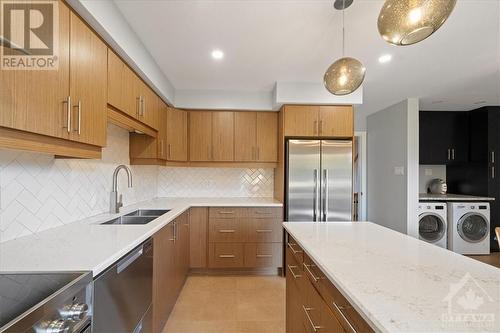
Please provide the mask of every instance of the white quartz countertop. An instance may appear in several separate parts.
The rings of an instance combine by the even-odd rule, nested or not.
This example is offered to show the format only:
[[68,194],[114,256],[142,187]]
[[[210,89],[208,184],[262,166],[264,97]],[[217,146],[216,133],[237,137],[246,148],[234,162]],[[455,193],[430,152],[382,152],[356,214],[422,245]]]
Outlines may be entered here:
[[420,193],[419,196],[419,200],[422,201],[458,201],[456,202],[465,201],[494,201],[495,199],[496,198],[477,196],[466,195],[452,194],[434,194]]
[[[51,229],[32,235],[5,242],[0,244],[0,272],[59,271],[92,271],[95,277],[123,256],[146,240],[162,228],[191,207],[281,207],[282,204],[270,198],[158,198],[152,200],[124,207],[120,214],[103,214],[63,226]],[[145,225],[99,225],[103,222],[135,210],[144,208],[171,209],[171,211]]]
[[[357,310],[377,332],[500,332],[500,269],[427,243],[369,222],[332,222],[330,223],[283,223],[285,228]],[[477,321],[460,321],[465,318],[473,318],[469,315],[474,315]]]

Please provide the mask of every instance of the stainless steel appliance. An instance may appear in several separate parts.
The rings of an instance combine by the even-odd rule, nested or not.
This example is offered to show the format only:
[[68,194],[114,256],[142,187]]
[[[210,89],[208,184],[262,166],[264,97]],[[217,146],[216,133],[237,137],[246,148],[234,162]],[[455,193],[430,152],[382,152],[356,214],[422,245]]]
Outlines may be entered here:
[[5,333],[63,333],[90,333],[92,317],[92,274],[88,272],[59,272],[55,273],[30,273],[0,274],[0,332]]
[[94,300],[93,333],[137,333],[141,332],[148,333],[152,332],[152,320],[151,316],[153,263],[153,250],[151,238],[128,254],[96,278],[94,282]]
[[299,140],[291,139],[287,141],[286,148],[287,157],[286,162],[286,182],[285,186],[286,192],[286,221],[292,222],[297,221],[352,221],[352,175],[353,171],[352,152],[352,141],[342,140]]

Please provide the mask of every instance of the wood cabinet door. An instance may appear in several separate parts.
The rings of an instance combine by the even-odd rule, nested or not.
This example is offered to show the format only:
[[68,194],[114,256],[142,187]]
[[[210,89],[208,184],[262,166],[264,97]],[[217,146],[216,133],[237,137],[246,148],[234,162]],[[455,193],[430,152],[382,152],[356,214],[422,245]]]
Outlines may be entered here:
[[125,104],[123,98],[124,92],[122,88],[124,79],[125,69],[124,70],[125,64],[121,60],[112,50],[108,48],[108,72],[107,99],[107,103],[120,110],[125,112]]
[[284,130],[285,136],[307,137],[312,136],[318,136],[319,114],[319,106],[290,105],[286,105],[284,111]]
[[256,161],[256,150],[257,120],[257,112],[234,112],[234,161]]
[[166,104],[162,100],[158,98],[158,135],[157,142],[158,156],[160,159],[167,160],[167,130],[168,112],[168,108]]
[[68,138],[67,124],[67,106],[66,102],[69,95],[69,55],[70,49],[69,32],[70,12],[67,6],[62,2],[58,2],[59,15],[58,70],[0,70],[0,126],[56,137]]
[[234,161],[234,112],[212,112],[212,161]]
[[319,135],[326,137],[352,137],[354,133],[353,127],[354,125],[353,114],[353,110],[352,106],[319,106]]
[[188,116],[186,111],[180,110],[170,107],[168,107],[167,116],[167,159],[170,161],[187,161],[188,151]]
[[140,80],[137,76],[129,67],[125,65],[124,68],[122,87],[123,95],[123,104],[124,110],[122,110],[130,116],[136,119],[139,119],[139,86]]
[[180,293],[188,272],[189,266],[189,221],[187,213],[184,213],[175,219],[175,278],[173,282],[175,286],[176,292],[176,296]]
[[173,223],[170,223],[153,236],[154,255],[153,265],[153,333],[161,333],[174,306],[177,294],[172,282],[175,278],[175,255],[174,230]]
[[256,119],[257,119],[256,134],[257,157],[256,160],[262,162],[276,162],[278,158],[278,114],[274,112],[258,112]]
[[206,111],[189,111],[189,133],[190,138],[189,143],[190,148],[189,151],[190,161],[212,161],[212,112]]
[[191,208],[189,216],[190,216],[190,268],[207,268],[207,252],[208,230],[208,208],[201,207],[199,208]]
[[106,146],[107,108],[107,47],[99,37],[75,14],[71,12],[70,17],[70,93],[73,105],[72,114],[72,130],[70,138],[73,140],[99,146]]
[[140,114],[140,120],[145,124],[155,129],[158,129],[158,98],[154,92],[143,82],[141,80],[141,92],[140,96],[142,97],[142,102]]

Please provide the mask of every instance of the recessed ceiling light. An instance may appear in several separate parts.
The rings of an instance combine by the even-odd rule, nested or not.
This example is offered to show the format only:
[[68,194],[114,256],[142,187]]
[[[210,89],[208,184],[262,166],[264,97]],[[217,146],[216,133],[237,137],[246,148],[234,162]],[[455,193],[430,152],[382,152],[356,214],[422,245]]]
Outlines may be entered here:
[[220,49],[216,49],[211,52],[211,54],[212,58],[218,60],[222,59],[224,56],[224,55],[223,51],[219,50]]
[[380,56],[378,60],[379,60],[380,63],[386,63],[390,61],[391,61],[392,57],[393,56],[389,54],[385,54],[385,55]]

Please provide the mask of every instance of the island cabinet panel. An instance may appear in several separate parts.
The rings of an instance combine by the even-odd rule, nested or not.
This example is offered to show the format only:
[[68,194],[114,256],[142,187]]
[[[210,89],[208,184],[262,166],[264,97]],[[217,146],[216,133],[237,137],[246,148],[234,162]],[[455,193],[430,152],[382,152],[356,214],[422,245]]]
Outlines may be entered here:
[[180,292],[187,277],[189,266],[189,213],[187,212],[181,215],[164,227],[153,236],[154,257],[153,262],[153,333],[161,333],[174,306]]
[[208,237],[209,247],[209,268],[277,268],[282,266],[282,245],[281,208],[259,207],[252,208],[232,207],[209,208],[209,233]]
[[303,332],[298,323],[297,313],[301,312],[300,316],[305,332],[314,332],[321,326],[321,332],[364,332],[369,333],[374,332],[370,326],[325,275],[315,263],[303,250],[291,236],[287,233],[286,266],[286,288],[287,292],[286,307],[286,332]]

